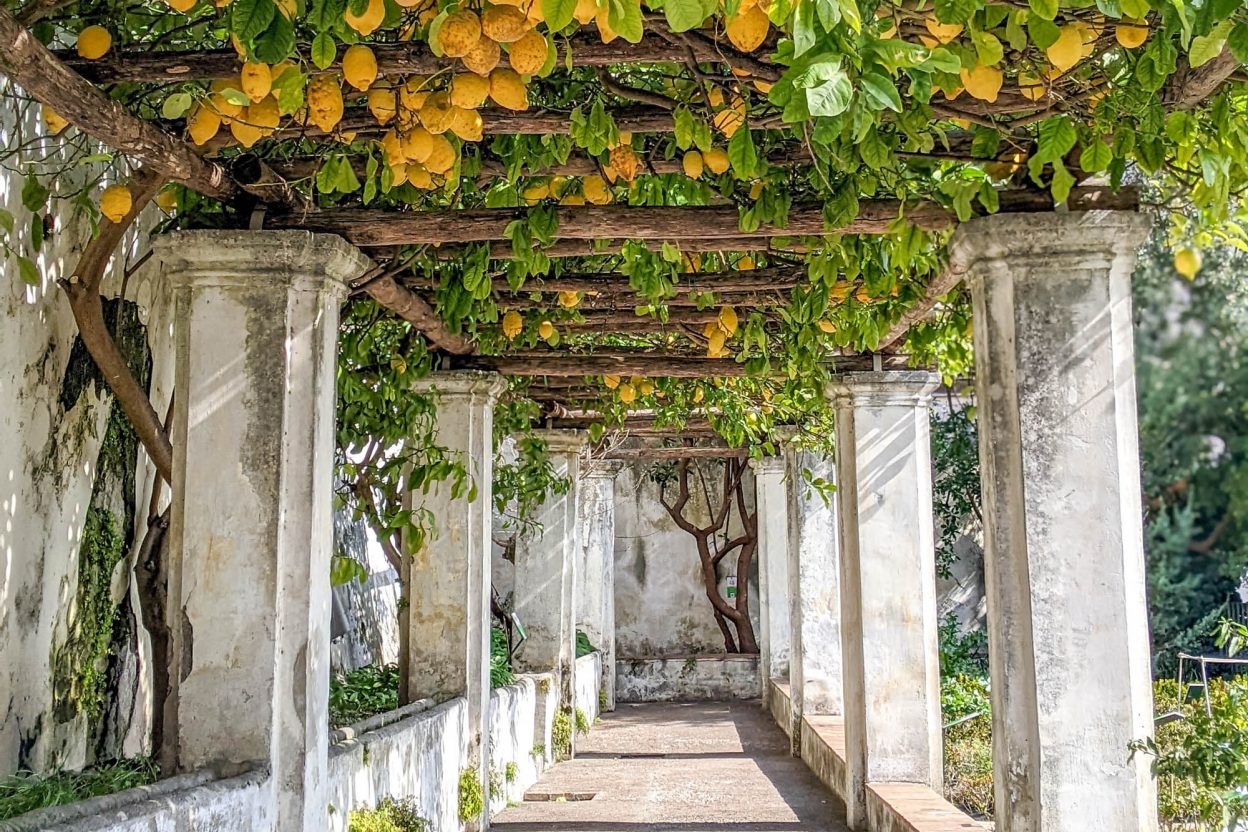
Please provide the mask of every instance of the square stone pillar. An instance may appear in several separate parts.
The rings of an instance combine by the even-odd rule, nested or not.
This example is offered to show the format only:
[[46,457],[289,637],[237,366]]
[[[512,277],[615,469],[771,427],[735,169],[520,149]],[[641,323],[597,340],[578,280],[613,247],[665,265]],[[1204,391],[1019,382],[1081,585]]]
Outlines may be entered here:
[[294,231],[191,231],[158,236],[153,246],[174,289],[177,394],[171,429],[174,454],[168,618],[171,635],[171,688],[166,710],[163,762],[181,772],[210,767],[226,772],[264,766],[271,771],[274,794],[273,828],[285,832],[324,827],[326,822],[331,541],[337,327],[347,283],[371,265],[369,259],[339,237]]
[[[490,693],[490,616],[493,449],[493,408],[506,383],[502,377],[491,373],[465,372],[435,372],[417,382],[416,390],[436,395],[437,443],[448,450],[451,461],[464,465],[468,481],[461,493],[453,493],[454,480],[435,482],[427,489],[409,494],[411,508],[430,511],[436,528],[419,549],[408,552],[408,640],[407,694],[410,702],[427,697],[440,702],[460,696],[466,697],[468,726],[464,754],[468,767],[477,771],[483,789],[488,788],[488,728]],[[459,771],[443,773],[453,781],[446,786],[453,794]],[[487,815],[478,820],[479,830],[488,827]]]
[[851,372],[834,381],[829,389],[835,409],[841,564],[841,623],[847,765],[847,817],[852,829],[866,827],[865,786],[872,782],[924,783],[938,792],[942,789],[942,743],[939,692],[939,663],[928,405],[938,377],[927,372]]
[[615,479],[624,464],[615,460],[596,460],[585,467],[579,484],[580,560],[578,564],[577,621],[601,655],[602,676],[600,684],[607,712],[615,710],[615,602],[614,597]]
[[835,463],[831,456],[790,449],[790,475],[788,479],[789,523],[789,581],[791,628],[789,675],[792,722],[790,727],[791,749],[794,756],[801,756],[801,723],[806,714],[843,714],[841,639],[840,558],[835,495],[826,495],[806,482],[802,471],[809,471],[811,477],[835,483]]
[[[559,705],[571,719],[574,706],[574,682],[573,663],[575,658],[576,568],[580,548],[578,539],[579,525],[577,517],[581,454],[586,444],[585,433],[571,430],[544,430],[533,434],[545,441],[556,473],[569,481],[566,494],[551,494],[543,505],[533,527],[521,531],[517,536],[515,551],[513,607],[528,635],[516,658],[521,670],[536,673],[556,671],[560,690]],[[575,744],[575,730],[571,740]]]
[[788,530],[789,516],[785,456],[776,456],[750,461],[754,476],[760,608],[760,674],[764,708],[769,706],[771,678],[787,678],[789,671],[790,638]]
[[1130,760],[1127,743],[1153,734],[1149,633],[1146,607],[1130,285],[1136,246],[1144,239],[1149,222],[1143,215],[1123,212],[1076,212],[1001,216],[969,222],[954,237],[953,261],[966,268],[974,302],[974,328],[992,692],[997,828],[1003,832],[1083,832],[1087,830],[1156,830],[1155,786],[1146,756]]

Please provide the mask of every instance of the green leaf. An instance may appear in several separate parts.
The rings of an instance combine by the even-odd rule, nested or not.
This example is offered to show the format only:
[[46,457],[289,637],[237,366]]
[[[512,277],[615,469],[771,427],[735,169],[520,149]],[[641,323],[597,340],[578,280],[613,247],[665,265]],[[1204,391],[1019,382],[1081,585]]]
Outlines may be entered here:
[[1038,48],[1044,50],[1056,43],[1060,35],[1060,29],[1056,24],[1033,13],[1028,15],[1027,26],[1028,33],[1033,44]]
[[805,87],[805,100],[810,115],[831,117],[839,115],[847,110],[852,99],[853,93],[852,83],[840,65],[839,59],[825,61],[812,65],[796,80],[798,86]]
[[1080,157],[1080,166],[1083,171],[1090,173],[1096,173],[1106,170],[1113,159],[1113,153],[1109,145],[1098,139],[1093,139],[1082,151]]
[[959,73],[962,68],[962,63],[959,57],[951,50],[942,45],[932,49],[927,61],[927,65],[936,71],[953,74]]
[[26,257],[18,255],[17,259],[20,279],[27,285],[38,286],[41,284],[41,278],[37,267],[33,261]]
[[1023,26],[1028,14],[1020,10],[1014,10],[1008,16],[1005,33],[1007,42],[1013,50],[1022,51],[1027,47],[1027,36]]
[[701,26],[710,13],[704,0],[666,0],[663,7],[666,20],[670,28],[676,32],[685,32]]
[[1055,201],[1057,204],[1065,203],[1075,182],[1074,176],[1066,169],[1065,165],[1059,162],[1055,164],[1053,177],[1051,185],[1051,191]]
[[288,115],[298,110],[303,106],[305,97],[305,75],[294,68],[289,68],[276,79],[273,85],[273,93],[277,100],[280,114]]
[[0,208],[0,226],[7,234],[12,234],[15,227],[15,219],[13,214],[6,209]]
[[220,91],[221,96],[229,103],[238,106],[246,106],[251,103],[249,97],[240,90],[233,88],[225,88]]
[[275,64],[291,56],[295,50],[295,35],[293,23],[281,13],[275,15],[267,28],[255,39],[253,55],[257,60],[270,64]]
[[278,13],[274,0],[236,0],[230,5],[229,30],[245,43],[250,42],[268,28],[274,17]]
[[340,586],[354,580],[364,581],[368,579],[368,572],[364,565],[353,558],[340,555],[333,555],[331,562],[331,572],[330,577],[332,586]]
[[315,37],[312,44],[311,57],[314,65],[319,69],[324,70],[333,64],[336,58],[336,45],[333,37],[326,32],[322,32]]
[[543,16],[550,31],[555,32],[562,30],[572,21],[577,0],[542,0],[541,7]]
[[1058,0],[1028,0],[1029,7],[1034,14],[1046,20],[1051,21],[1055,20],[1058,10],[1059,4]]
[[888,166],[893,160],[891,149],[881,136],[880,132],[872,130],[857,146],[860,156],[865,164],[873,170],[878,170]]
[[608,21],[610,26],[626,41],[633,44],[639,43],[643,35],[643,23],[640,5],[640,0],[609,0]]
[[1226,45],[1228,36],[1231,30],[1232,22],[1228,20],[1221,23],[1212,30],[1209,34],[1196,37],[1192,40],[1188,56],[1189,63],[1192,68],[1198,67],[1218,56]]
[[1227,45],[1238,62],[1242,64],[1248,63],[1248,23],[1240,22],[1234,26],[1227,38]]
[[1002,60],[1004,53],[1003,45],[993,34],[986,32],[973,32],[972,38],[979,64],[985,66],[994,66]]
[[806,53],[815,45],[817,38],[814,4],[810,2],[799,2],[793,20],[793,33],[792,37],[795,56],[800,56]]
[[969,22],[974,13],[978,7],[976,0],[935,0],[934,7],[937,19],[941,22],[948,24]]
[[692,146],[694,137],[694,121],[692,113],[686,107],[678,107],[674,113],[674,136],[677,146],[682,150],[687,150]]
[[1119,6],[1123,16],[1138,19],[1144,18],[1148,13],[1150,9],[1148,0],[1119,0]]
[[1051,116],[1040,123],[1039,128],[1037,157],[1043,162],[1049,162],[1058,163],[1076,144],[1078,137],[1076,129],[1067,116]]
[[45,208],[49,194],[48,188],[44,187],[37,177],[31,172],[25,177],[21,194],[22,205],[28,210],[36,213],[40,212]]
[[727,152],[732,168],[738,179],[749,179],[753,178],[758,167],[759,161],[758,153],[749,129],[738,129],[728,143]]
[[893,82],[888,76],[874,72],[866,72],[860,78],[860,84],[868,99],[876,105],[875,109],[887,109],[900,113],[902,108],[900,96]]
[[171,95],[162,103],[161,112],[162,117],[166,119],[175,119],[180,118],[186,114],[190,109],[193,103],[192,95],[186,93],[176,93]]

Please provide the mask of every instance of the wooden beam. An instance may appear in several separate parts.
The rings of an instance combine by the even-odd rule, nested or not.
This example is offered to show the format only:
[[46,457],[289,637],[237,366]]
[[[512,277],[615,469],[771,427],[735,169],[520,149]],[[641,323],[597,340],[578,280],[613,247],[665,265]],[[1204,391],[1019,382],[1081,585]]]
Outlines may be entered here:
[[[66,64],[92,82],[100,84],[125,83],[154,83],[219,80],[237,77],[241,69],[241,61],[233,48],[201,51],[111,52],[99,60],[89,61],[79,58],[73,50],[61,50],[56,53]],[[689,57],[684,49],[679,50],[653,31],[647,31],[637,45],[618,40],[604,45],[596,29],[582,27],[566,41],[555,39],[559,54],[556,65],[564,68],[570,53],[573,67],[602,67],[620,64],[683,63]],[[379,77],[392,78],[414,75],[430,75],[450,69],[462,71],[460,60],[435,56],[425,43],[416,40],[399,43],[369,43],[376,58]],[[694,48],[697,60],[708,63],[726,63],[724,45],[711,40],[697,43]],[[333,67],[338,69],[347,47],[340,44]],[[310,53],[304,49],[297,62],[311,66]],[[762,64],[774,73],[779,69],[764,60]]]
[[[493,371],[506,376],[553,377],[617,375],[625,376],[638,375],[656,378],[721,378],[746,376],[745,366],[728,359],[714,359],[702,357],[676,356],[658,352],[604,351],[581,355],[552,352],[520,352],[504,356],[465,356],[448,358],[445,369]],[[829,358],[829,371],[842,373],[875,369],[874,357],[870,355],[856,355]],[[885,369],[901,369],[909,366],[906,356],[880,356],[881,367]]]
[[87,134],[137,162],[207,196],[223,199],[233,198],[238,189],[222,167],[202,159],[187,144],[129,113],[119,102],[111,99],[63,63],[16,20],[9,11],[0,8],[0,71],[21,88]]
[[[527,208],[488,208],[442,211],[397,211],[347,208],[301,213],[269,214],[265,225],[272,229],[293,229],[334,233],[361,247],[498,241],[506,239],[506,228],[512,221],[527,217]],[[734,205],[652,207],[613,205],[555,206],[557,225],[555,236],[560,239],[706,240],[741,237],[739,209]],[[748,236],[762,237],[815,236],[832,233],[885,234],[902,211],[902,204],[894,200],[862,201],[857,217],[846,226],[827,229],[821,203],[801,203],[791,207],[786,228],[764,225]],[[931,203],[905,207],[905,218],[920,227],[932,230],[948,227],[956,221],[952,211]]]
[[[660,304],[672,310],[695,311],[700,315],[704,313],[715,314],[720,306],[730,305],[742,310],[774,307],[787,305],[788,299],[785,293],[779,291],[762,293],[715,292],[715,303],[704,309],[698,309],[698,302],[689,291],[685,290]],[[583,296],[576,309],[588,312],[609,312],[616,315],[629,316],[631,321],[641,321],[651,316],[637,314],[635,308],[647,302],[626,286],[631,294],[615,293]],[[554,296],[536,300],[521,292],[518,296],[500,298],[498,303],[508,309],[524,310],[531,309],[550,309],[558,306]],[[683,323],[696,322],[691,319],[677,319],[674,312],[668,321]]]
[[[750,271],[694,272],[679,274],[676,291],[683,294],[692,291],[711,291],[723,294],[734,293],[751,293],[788,290],[807,281],[807,269],[804,265],[764,267]],[[606,298],[621,295],[635,297],[637,292],[629,283],[627,275],[613,272],[571,273],[546,277],[531,277],[517,292],[513,292],[505,277],[500,275],[493,278],[493,290],[501,295],[526,295],[533,292],[558,292],[562,291],[595,292]],[[422,275],[399,278],[403,284],[413,289],[430,290],[436,288],[437,282]],[[590,303],[588,296],[582,303]]]
[[738,459],[749,457],[748,449],[723,446],[683,446],[681,447],[619,448],[606,450],[599,458],[603,459],[633,461],[660,461],[702,458]]
[[454,355],[467,355],[476,351],[475,343],[461,335],[451,332],[437,313],[424,299],[400,285],[388,274],[383,273],[365,280],[359,288],[383,306],[392,311],[423,334],[432,346]]

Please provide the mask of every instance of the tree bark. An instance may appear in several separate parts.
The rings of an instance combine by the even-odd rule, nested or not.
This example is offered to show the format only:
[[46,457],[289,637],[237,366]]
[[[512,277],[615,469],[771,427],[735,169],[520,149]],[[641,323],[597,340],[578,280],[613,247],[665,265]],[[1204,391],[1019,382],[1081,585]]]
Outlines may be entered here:
[[399,285],[392,276],[385,274],[367,281],[361,289],[383,306],[392,311],[423,334],[431,345],[454,355],[467,355],[475,352],[476,346],[471,340],[450,331],[443,320],[427,302],[414,293]]
[[0,8],[0,70],[20,87],[89,135],[146,166],[151,167],[203,194],[221,199],[231,198],[238,190],[221,167],[198,157],[188,145],[129,113],[120,103],[109,98],[59,60],[6,10]]

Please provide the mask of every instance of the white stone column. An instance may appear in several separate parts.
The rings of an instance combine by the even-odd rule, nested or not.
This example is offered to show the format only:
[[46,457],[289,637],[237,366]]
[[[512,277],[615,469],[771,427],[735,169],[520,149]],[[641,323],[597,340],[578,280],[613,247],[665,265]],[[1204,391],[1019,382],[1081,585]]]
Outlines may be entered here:
[[1155,785],[1145,756],[1129,761],[1128,742],[1152,735],[1149,633],[1146,608],[1130,286],[1136,247],[1144,239],[1149,222],[1141,215],[1121,211],[1000,216],[970,222],[959,231],[952,248],[955,261],[967,269],[973,300],[992,684],[995,786],[1001,832],[1081,832],[1092,829],[1146,831],[1157,829]]
[[939,697],[939,670],[928,404],[938,378],[926,372],[849,373],[833,382],[830,390],[836,413],[837,478],[841,552],[841,616],[845,727],[848,777],[846,802],[849,825],[856,830],[866,827],[865,786],[872,782],[924,783],[939,792],[942,786],[942,743]]
[[[467,732],[463,753],[467,766],[477,772],[483,788],[488,787],[488,727],[490,692],[490,613],[493,450],[493,408],[506,382],[496,374],[469,372],[434,372],[417,383],[416,390],[436,395],[437,443],[448,450],[451,460],[465,466],[468,480],[462,494],[453,494],[454,480],[441,481],[409,495],[411,507],[430,511],[436,526],[421,548],[409,552],[407,625],[408,635],[407,693],[410,701],[428,697],[441,702],[464,695],[467,705]],[[451,781],[446,787],[453,793],[459,771],[443,771]],[[481,817],[476,828],[486,829],[489,817]],[[471,489],[476,490],[475,499],[468,499]]]
[[516,658],[521,670],[528,672],[556,672],[560,691],[560,706],[571,718],[574,705],[574,683],[573,664],[575,656],[576,568],[579,552],[577,512],[581,454],[585,445],[585,433],[571,430],[545,430],[533,434],[545,441],[557,474],[568,479],[569,486],[566,494],[552,494],[543,505],[533,527],[518,533],[515,550],[513,607],[528,635]]
[[790,728],[791,748],[794,756],[801,755],[801,723],[806,714],[843,714],[841,640],[840,558],[835,494],[825,494],[806,481],[802,471],[808,471],[812,479],[834,484],[836,480],[834,460],[830,456],[790,449],[789,506],[789,581],[791,625],[791,645],[789,673],[792,720]]
[[371,261],[339,237],[302,232],[192,231],[159,236],[153,245],[175,290],[176,398],[172,421],[174,464],[168,619],[174,653],[163,758],[182,772],[212,766],[227,771],[262,766],[272,771],[275,829],[284,832],[324,827],[326,822],[331,541],[337,326],[347,281],[361,274]]
[[617,460],[596,460],[585,468],[580,483],[580,544],[581,558],[578,564],[577,621],[601,655],[602,669],[601,688],[604,693],[605,711],[615,710],[615,603],[614,599],[615,479],[623,465]]
[[776,456],[750,461],[754,476],[757,525],[757,545],[760,605],[760,673],[764,707],[769,705],[770,679],[788,677],[789,670],[790,637],[788,531],[789,516],[785,456]]

